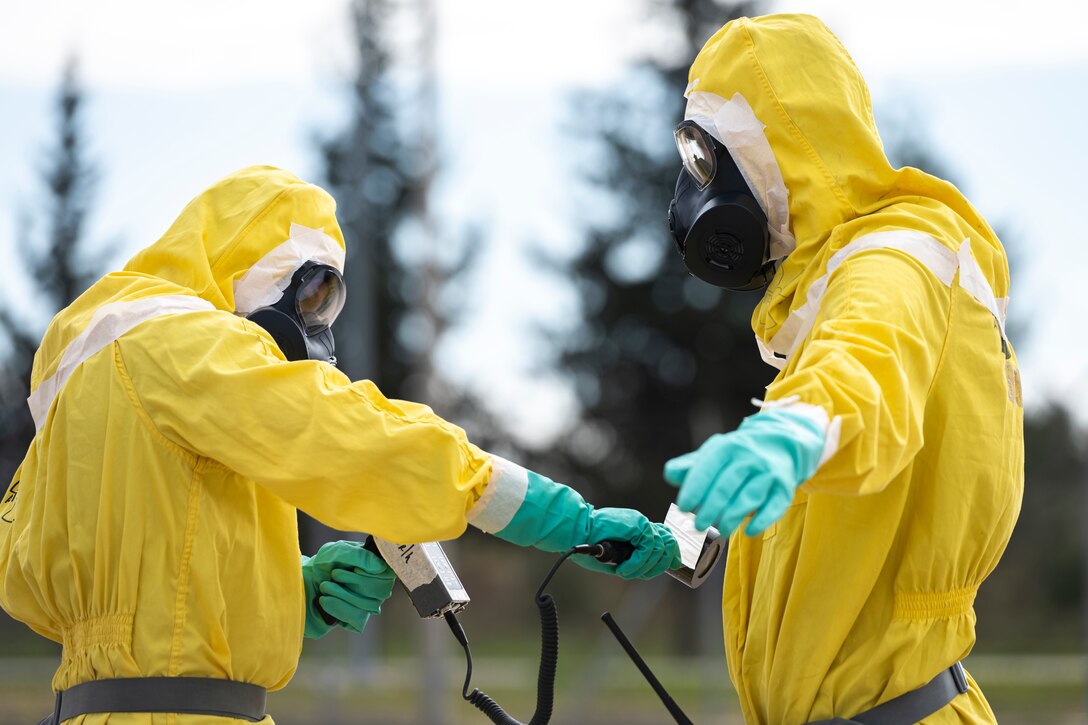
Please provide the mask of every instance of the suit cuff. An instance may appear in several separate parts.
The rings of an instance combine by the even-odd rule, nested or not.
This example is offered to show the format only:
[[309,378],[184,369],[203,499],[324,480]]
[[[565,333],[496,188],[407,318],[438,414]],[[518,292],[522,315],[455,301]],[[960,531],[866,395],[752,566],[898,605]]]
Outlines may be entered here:
[[528,471],[521,466],[491,454],[492,464],[492,474],[489,483],[481,496],[467,514],[467,523],[485,532],[494,533],[502,530],[510,523],[524,501],[528,487]]

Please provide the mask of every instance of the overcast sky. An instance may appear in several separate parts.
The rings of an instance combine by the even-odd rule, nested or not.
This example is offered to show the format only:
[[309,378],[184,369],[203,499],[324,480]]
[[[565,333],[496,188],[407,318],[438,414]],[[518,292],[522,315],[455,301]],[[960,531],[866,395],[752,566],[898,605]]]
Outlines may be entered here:
[[[220,176],[250,163],[275,163],[312,178],[317,168],[313,138],[336,130],[344,108],[342,89],[352,68],[346,0],[300,3],[293,0],[97,0],[93,2],[42,0],[6,4],[0,58],[0,260],[8,292],[19,289],[15,247],[17,210],[33,203],[35,175],[52,125],[51,98],[66,56],[76,52],[89,98],[88,131],[103,174],[91,236],[119,240],[118,264],[162,233],[187,200]],[[924,134],[954,170],[969,196],[994,224],[1011,231],[1023,262],[1013,283],[1012,306],[1026,311],[1031,331],[1019,347],[1029,402],[1056,395],[1088,410],[1088,354],[1079,291],[1088,275],[1088,240],[1078,217],[1081,171],[1088,163],[1083,128],[1088,105],[1088,2],[1047,3],[1045,13],[1026,15],[1023,2],[954,2],[870,3],[816,0],[770,3],[772,9],[816,13],[839,35],[870,82],[879,119],[908,105],[919,112]],[[533,7],[501,0],[440,0],[437,57],[441,86],[440,118],[445,172],[439,202],[443,224],[482,223],[490,245],[471,301],[472,321],[443,351],[452,375],[492,393],[492,401],[521,400],[509,418],[521,432],[545,438],[563,423],[570,401],[560,385],[528,372],[537,351],[523,337],[503,333],[532,319],[555,319],[571,312],[574,301],[535,276],[523,253],[528,243],[570,244],[571,184],[577,168],[568,143],[572,117],[567,95],[574,88],[608,88],[634,54],[668,45],[636,0],[556,0]],[[506,156],[514,147],[525,173],[510,179]]]

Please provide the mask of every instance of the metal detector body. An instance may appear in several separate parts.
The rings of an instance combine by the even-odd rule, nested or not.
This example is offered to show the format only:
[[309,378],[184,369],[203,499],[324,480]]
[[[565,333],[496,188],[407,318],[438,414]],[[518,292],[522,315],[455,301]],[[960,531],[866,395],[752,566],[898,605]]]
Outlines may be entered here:
[[456,613],[461,611],[470,603],[470,598],[439,543],[433,542],[406,545],[396,544],[369,535],[364,544],[365,548],[381,556],[395,573],[421,618],[441,618],[448,612]]
[[693,589],[698,588],[707,580],[726,550],[727,539],[722,538],[716,528],[711,527],[704,531],[696,528],[694,514],[682,512],[675,504],[670,504],[664,523],[674,535],[680,548],[682,566],[679,568],[666,571],[669,575]]
[[[470,601],[468,595],[439,543],[400,545],[369,536],[364,543],[365,548],[378,554],[388,563],[405,589],[421,618],[444,618],[466,653],[468,668],[462,697],[477,708],[491,721],[500,725],[522,725],[479,689],[469,690],[472,671],[472,660],[467,638],[456,616]],[[552,715],[554,683],[558,654],[558,628],[554,599],[543,591],[561,563],[574,554],[591,555],[601,561],[619,564],[631,555],[633,548],[629,542],[609,541],[575,546],[560,557],[538,589],[535,600],[541,614],[542,642],[537,704],[531,725],[545,725]],[[694,515],[682,512],[672,503],[663,524],[673,533],[680,548],[681,566],[668,574],[693,589],[702,585],[713,571],[725,550],[725,541],[713,527],[703,531],[696,528]],[[602,618],[665,705],[677,723],[690,725],[690,721],[665,691],[607,611]]]

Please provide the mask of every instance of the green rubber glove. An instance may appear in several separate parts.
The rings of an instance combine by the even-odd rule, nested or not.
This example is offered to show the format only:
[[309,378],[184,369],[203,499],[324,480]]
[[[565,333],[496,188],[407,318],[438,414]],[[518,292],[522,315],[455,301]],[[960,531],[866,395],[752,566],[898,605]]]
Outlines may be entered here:
[[745,531],[749,536],[761,533],[784,514],[792,501],[796,488],[814,474],[818,467],[825,443],[825,428],[809,416],[787,409],[772,409],[762,411],[745,419],[736,431],[712,436],[697,450],[671,460],[665,464],[664,477],[670,483],[679,487],[676,504],[682,511],[696,513],[696,526],[702,530],[714,524],[725,536],[737,528],[745,517],[753,515]]
[[[313,557],[302,556],[302,571],[306,600],[305,637],[320,638],[337,625],[354,632],[362,632],[371,614],[378,614],[382,603],[391,595],[395,575],[381,557],[365,549],[360,541],[338,541],[325,543]],[[335,621],[328,621],[323,612]]]
[[604,564],[589,556],[579,555],[571,558],[583,567],[596,571],[612,573],[626,579],[650,579],[671,568],[680,567],[680,550],[671,531],[663,525],[651,522],[642,514],[632,509],[616,508],[595,509],[575,490],[527,470],[528,484],[524,499],[509,523],[494,535],[504,540],[523,546],[529,546],[551,552],[564,552],[577,545],[612,540],[630,542],[635,549],[628,560],[618,565]]

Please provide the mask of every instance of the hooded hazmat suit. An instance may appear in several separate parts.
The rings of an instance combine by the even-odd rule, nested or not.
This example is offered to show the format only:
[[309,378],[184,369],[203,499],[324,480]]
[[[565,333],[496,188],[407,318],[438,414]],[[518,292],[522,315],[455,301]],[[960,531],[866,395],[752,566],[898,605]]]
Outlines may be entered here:
[[[12,515],[0,527],[0,604],[37,632],[63,644],[62,661],[52,683],[56,691],[93,679],[163,676],[221,677],[279,689],[295,671],[303,635],[303,598],[295,506],[338,528],[364,530],[393,541],[436,540],[458,536],[491,471],[490,458],[423,406],[385,399],[370,382],[351,383],[332,366],[309,361],[288,364],[266,331],[238,315],[272,302],[281,294],[273,282],[308,258],[343,268],[343,242],[329,195],[283,171],[253,167],[226,179],[191,202],[162,239],[133,258],[123,271],[106,275],[53,320],[34,359],[30,402],[38,433],[15,477]],[[111,715],[110,722],[166,722],[170,715]],[[222,722],[221,718],[190,715],[185,722]]]
[[[991,228],[953,185],[912,168],[891,168],[876,129],[866,84],[842,45],[820,21],[809,16],[783,15],[731,21],[707,42],[690,69],[687,115],[725,144],[769,217],[772,257],[783,260],[753,315],[753,326],[763,358],[781,370],[767,391],[765,407],[783,407],[819,421],[825,439],[819,469],[799,490],[783,516],[759,536],[745,536],[743,524],[731,538],[722,606],[729,670],[747,722],[792,725],[832,717],[850,717],[916,688],[970,653],[975,640],[973,601],[979,586],[999,561],[1019,513],[1023,485],[1022,405],[1017,360],[1004,328],[1009,282],[1005,252]],[[923,721],[928,724],[996,722],[974,681],[969,691]]]
[[[135,256],[121,272],[108,274],[53,319],[35,356],[29,402],[38,431],[4,499],[0,524],[0,602],[6,611],[64,647],[52,685],[57,692],[90,680],[168,676],[223,678],[276,689],[286,685],[296,667],[303,637],[304,603],[295,507],[338,529],[365,531],[399,544],[454,538],[470,523],[501,536],[513,519],[525,543],[539,545],[526,521],[537,508],[518,507],[540,490],[565,497],[580,514],[574,544],[592,523],[606,539],[618,530],[600,527],[609,510],[641,526],[634,511],[589,509],[571,490],[550,482],[526,483],[526,471],[485,453],[423,405],[386,399],[370,381],[352,382],[330,364],[309,360],[287,362],[270,335],[242,315],[274,302],[306,259],[343,268],[344,247],[330,195],[282,170],[255,166],[227,178],[193,199],[162,239]],[[79,716],[74,722],[221,722],[223,718],[199,715],[113,714]]]

